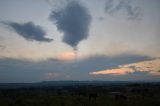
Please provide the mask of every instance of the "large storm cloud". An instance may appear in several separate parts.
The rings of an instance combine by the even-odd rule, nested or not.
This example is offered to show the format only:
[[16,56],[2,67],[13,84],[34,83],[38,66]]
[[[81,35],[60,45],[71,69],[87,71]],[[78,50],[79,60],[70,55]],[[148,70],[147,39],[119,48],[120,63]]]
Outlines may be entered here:
[[88,11],[82,4],[77,1],[70,1],[72,2],[68,2],[67,6],[63,7],[65,8],[60,9],[57,11],[52,11],[52,12],[49,17],[52,22],[55,23],[59,31],[63,32],[63,41],[71,46],[75,49],[76,49],[80,41],[87,39],[89,31],[89,27],[91,22],[91,16]]

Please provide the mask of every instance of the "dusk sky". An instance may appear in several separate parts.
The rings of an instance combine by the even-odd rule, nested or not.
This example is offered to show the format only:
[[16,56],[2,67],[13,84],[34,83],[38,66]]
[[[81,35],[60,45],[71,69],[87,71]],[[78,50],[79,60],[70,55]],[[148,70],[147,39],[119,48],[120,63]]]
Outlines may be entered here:
[[0,0],[0,83],[11,82],[33,82],[59,80],[94,80],[117,81],[160,81],[160,6],[160,0]]

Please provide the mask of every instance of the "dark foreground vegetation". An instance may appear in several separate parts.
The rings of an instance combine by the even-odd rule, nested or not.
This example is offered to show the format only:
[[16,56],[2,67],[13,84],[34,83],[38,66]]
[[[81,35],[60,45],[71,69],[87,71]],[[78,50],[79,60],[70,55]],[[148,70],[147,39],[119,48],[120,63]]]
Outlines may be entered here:
[[44,82],[32,84],[0,84],[0,106],[160,106],[160,83],[142,83],[133,82],[135,83],[123,82],[116,82],[118,83],[112,82],[74,82],[70,81],[72,82]]

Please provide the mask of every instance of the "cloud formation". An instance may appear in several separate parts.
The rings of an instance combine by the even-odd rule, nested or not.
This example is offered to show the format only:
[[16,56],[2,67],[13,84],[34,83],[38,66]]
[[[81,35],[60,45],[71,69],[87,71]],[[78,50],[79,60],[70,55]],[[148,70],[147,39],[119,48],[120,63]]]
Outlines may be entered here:
[[1,45],[0,46],[0,50],[4,50],[6,47],[7,46]]
[[78,45],[80,41],[87,39],[89,31],[89,27],[91,22],[91,16],[88,11],[82,4],[77,1],[70,1],[65,7],[57,11],[52,11],[52,12],[49,17],[52,22],[55,23],[59,31],[63,32],[63,41],[71,46],[75,49],[77,49],[77,45]]
[[105,12],[108,14],[113,15],[117,13],[122,12],[126,14],[129,20],[130,19],[136,19],[139,15],[139,8],[137,6],[133,6],[131,3],[131,0],[108,0],[106,3],[105,8]]
[[[54,80],[66,80],[70,75],[70,79],[73,80],[92,80],[90,79],[98,80],[93,76],[89,75],[90,72],[94,72],[98,70],[102,70],[109,69],[116,67],[120,65],[128,64],[146,60],[148,60],[151,58],[150,57],[138,55],[124,54],[126,55],[121,55],[113,57],[101,56],[102,55],[96,56],[98,55],[90,57],[81,59],[74,61],[68,61],[68,62],[56,59],[50,59],[42,61],[39,61],[35,62],[30,60],[30,61],[23,59],[2,58],[0,58],[0,82],[16,82],[21,81],[26,82],[37,81],[53,79]],[[106,80],[109,80],[111,78],[106,78]]]
[[142,73],[142,72],[150,74],[156,76],[160,76],[160,59],[156,59],[152,60],[146,61],[135,63],[123,65],[118,66],[118,68],[116,68],[104,70],[93,72],[89,73],[92,75],[123,75],[139,73],[139,72]]
[[45,37],[46,33],[42,27],[38,25],[36,25],[32,22],[23,23],[9,22],[4,22],[4,24],[8,25],[10,27],[17,33],[24,38],[29,41],[33,41],[46,42],[50,42],[53,40]]

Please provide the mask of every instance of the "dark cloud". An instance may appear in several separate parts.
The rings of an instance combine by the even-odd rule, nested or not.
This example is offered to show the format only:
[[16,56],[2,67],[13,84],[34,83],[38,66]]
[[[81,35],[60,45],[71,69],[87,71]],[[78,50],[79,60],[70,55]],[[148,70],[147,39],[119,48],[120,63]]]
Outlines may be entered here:
[[[97,79],[92,76],[88,74],[91,72],[118,67],[118,65],[122,65],[137,62],[151,59],[150,57],[138,55],[125,54],[114,57],[110,57],[104,56],[99,55],[90,57],[83,59],[78,60],[69,62],[66,62],[55,59],[49,59],[44,61],[36,62],[26,60],[22,59],[1,58],[0,61],[0,82],[29,82],[45,80],[44,78],[47,73],[53,73],[57,75],[59,76],[54,79],[57,80],[66,80],[65,77],[66,76],[70,76],[71,79],[69,80],[89,80],[93,79],[95,80]],[[106,78],[109,78],[105,76],[104,80],[111,80]]]
[[108,0],[106,3],[105,8],[105,12],[108,14],[113,15],[117,13],[122,12],[126,13],[129,19],[136,19],[139,15],[139,7],[135,6],[132,5],[131,0]]
[[45,42],[49,42],[53,40],[45,37],[46,33],[42,27],[38,25],[36,25],[32,22],[23,23],[9,22],[5,22],[3,23],[9,26],[17,33],[21,36],[25,38],[27,40],[32,41],[36,40],[34,41]]
[[51,15],[50,16],[50,20],[54,22],[57,26],[58,30],[64,33],[63,40],[63,41],[71,46],[75,49],[76,49],[79,42],[85,39],[87,39],[89,30],[89,28],[91,21],[91,15],[88,13],[87,8],[86,8],[81,4],[77,1],[72,1],[68,3],[67,6],[57,11],[52,11]]

